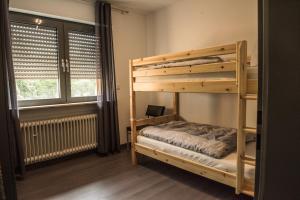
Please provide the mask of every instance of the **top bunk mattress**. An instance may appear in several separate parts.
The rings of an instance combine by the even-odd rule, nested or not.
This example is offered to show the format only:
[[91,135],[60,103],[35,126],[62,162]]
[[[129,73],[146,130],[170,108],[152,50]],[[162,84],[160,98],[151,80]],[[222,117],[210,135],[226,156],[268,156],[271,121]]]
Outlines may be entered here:
[[[226,128],[218,126],[181,121],[172,121],[167,123],[154,126],[149,126],[139,131],[139,135],[152,139],[167,143],[172,145],[196,152],[201,153],[214,158],[218,159],[222,158],[235,151],[236,147],[237,140],[236,138],[237,130],[233,128]],[[247,142],[255,141],[255,136],[247,136]]]

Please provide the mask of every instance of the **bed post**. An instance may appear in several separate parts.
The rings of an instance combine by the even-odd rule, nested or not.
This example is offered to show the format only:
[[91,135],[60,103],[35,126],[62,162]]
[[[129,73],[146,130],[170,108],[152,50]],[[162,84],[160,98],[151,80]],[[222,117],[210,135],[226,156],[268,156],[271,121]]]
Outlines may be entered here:
[[137,158],[135,150],[135,144],[137,140],[136,125],[136,99],[135,92],[133,88],[134,79],[133,74],[133,66],[131,58],[129,61],[129,65],[130,87],[130,112],[131,118],[130,116],[131,128],[131,150],[132,164],[135,165],[137,164]]
[[179,118],[179,94],[178,92],[174,92],[173,95],[173,113],[175,116],[175,120],[179,120],[180,116]]
[[239,41],[238,43],[237,41],[236,52],[236,68],[237,72],[238,96],[238,111],[237,120],[238,124],[237,129],[237,167],[236,192],[237,194],[241,193],[243,189],[244,177],[244,164],[243,160],[245,153],[245,142],[246,136],[243,131],[244,127],[246,127],[246,101],[242,97],[246,95],[247,87],[247,42],[245,41]]

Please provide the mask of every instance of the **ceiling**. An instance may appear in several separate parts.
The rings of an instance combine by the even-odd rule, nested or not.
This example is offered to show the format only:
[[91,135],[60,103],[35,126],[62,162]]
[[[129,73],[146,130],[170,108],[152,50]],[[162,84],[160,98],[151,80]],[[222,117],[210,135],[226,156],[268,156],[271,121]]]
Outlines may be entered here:
[[112,4],[117,6],[124,7],[136,10],[141,12],[148,13],[155,11],[171,4],[179,0],[109,0]]
[[[111,4],[117,6],[121,8],[126,8],[134,10],[140,12],[145,13],[149,13],[155,11],[171,4],[179,0],[108,0]],[[82,0],[80,1],[87,2],[95,2],[95,0]]]

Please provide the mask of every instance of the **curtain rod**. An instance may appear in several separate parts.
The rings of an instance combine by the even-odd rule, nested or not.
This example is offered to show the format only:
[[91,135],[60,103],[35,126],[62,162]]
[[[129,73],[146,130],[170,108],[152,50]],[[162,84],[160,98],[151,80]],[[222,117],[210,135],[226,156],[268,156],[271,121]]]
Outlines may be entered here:
[[86,24],[93,25],[95,25],[95,22],[88,21],[76,19],[74,18],[58,16],[59,15],[48,14],[40,12],[33,11],[29,10],[21,9],[10,7],[9,10],[10,11],[22,13],[27,14],[35,15],[45,17],[56,19],[69,21],[74,22]]
[[129,14],[129,11],[115,6],[113,5],[111,5],[111,9],[119,12],[122,14]]
[[[111,7],[111,9],[121,13],[122,14],[129,14],[129,10],[127,10],[118,6],[119,5],[112,3],[114,4],[110,3]],[[89,0],[78,0],[76,1],[84,2],[86,4],[90,5],[92,1],[93,5],[94,4],[98,1],[96,0],[91,1]]]

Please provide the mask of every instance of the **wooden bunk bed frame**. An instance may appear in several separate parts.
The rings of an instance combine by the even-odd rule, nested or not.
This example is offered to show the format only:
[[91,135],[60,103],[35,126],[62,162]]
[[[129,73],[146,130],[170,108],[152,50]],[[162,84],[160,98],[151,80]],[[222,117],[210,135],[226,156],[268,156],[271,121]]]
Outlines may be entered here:
[[[245,155],[246,138],[246,134],[255,134],[257,129],[246,127],[246,104],[247,100],[257,100],[257,80],[247,78],[247,41],[238,41],[237,43],[204,49],[181,52],[131,60],[129,60],[130,80],[130,101],[131,123],[132,164],[137,165],[137,153],[145,155],[188,171],[208,178],[230,186],[235,188],[237,194],[242,193],[252,196],[254,195],[254,184],[244,178],[244,170],[245,164],[255,166],[255,158]],[[237,94],[238,102],[237,106],[238,110],[237,115],[238,119],[237,132],[237,169],[236,173],[230,173],[189,160],[154,149],[141,144],[137,143],[137,126],[141,125],[165,123],[170,121],[179,119],[179,92],[220,93],[224,93]],[[174,93],[173,98],[173,114],[157,117],[141,119],[136,119],[136,91],[146,91],[169,92]],[[137,82],[135,78],[142,77],[146,77],[150,78],[156,76],[180,75],[208,73],[215,73],[218,72],[235,72],[235,79],[221,80],[198,80],[162,82]],[[179,62],[197,59],[209,56],[215,56],[228,55],[235,54],[235,59],[231,61],[189,66],[172,67],[155,69],[136,70],[137,67],[175,62]]]

